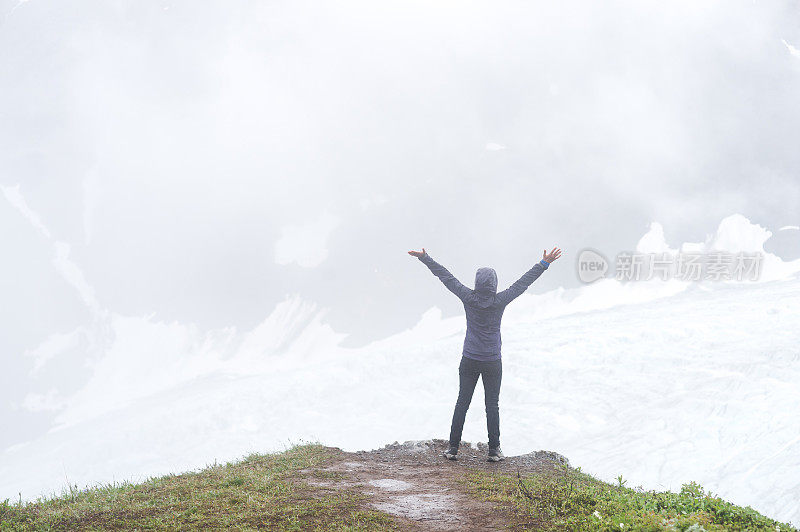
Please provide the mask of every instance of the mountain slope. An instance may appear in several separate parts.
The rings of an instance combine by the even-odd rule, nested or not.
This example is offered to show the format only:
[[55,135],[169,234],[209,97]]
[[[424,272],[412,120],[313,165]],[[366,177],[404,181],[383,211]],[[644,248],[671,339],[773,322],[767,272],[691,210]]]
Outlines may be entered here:
[[121,483],[83,491],[72,489],[60,497],[29,504],[0,503],[0,530],[76,530],[117,529],[196,530],[232,528],[244,530],[486,530],[490,529],[571,530],[619,530],[624,529],[717,531],[730,530],[795,530],[787,524],[773,521],[748,508],[741,508],[707,494],[695,483],[684,485],[680,493],[658,492],[627,488],[622,477],[612,486],[572,468],[563,456],[543,451],[510,458],[500,463],[486,463],[486,447],[462,444],[457,462],[445,460],[439,452],[447,443],[441,439],[388,445],[375,451],[350,453],[316,444],[299,445],[276,455],[251,455],[238,462],[207,467],[199,471],[150,479],[140,484]]

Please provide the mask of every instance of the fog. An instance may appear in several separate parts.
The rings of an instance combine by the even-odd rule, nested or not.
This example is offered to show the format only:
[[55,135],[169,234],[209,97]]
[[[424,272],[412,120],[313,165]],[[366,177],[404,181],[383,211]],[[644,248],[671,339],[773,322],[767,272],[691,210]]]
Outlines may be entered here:
[[[736,212],[772,230],[800,223],[800,151],[797,146],[800,105],[800,5],[796,2],[443,2],[66,2],[0,0],[0,228],[4,259],[0,264],[0,353],[0,448],[35,439],[51,428],[70,397],[78,396],[108,353],[97,332],[109,312],[195,330],[252,330],[292,293],[327,310],[324,318],[346,347],[357,347],[409,328],[434,304],[448,317],[462,313],[459,302],[435,290],[429,275],[406,251],[423,247],[467,284],[481,265],[497,268],[500,289],[512,282],[555,244],[565,250],[562,262],[531,288],[531,293],[579,285],[573,262],[578,250],[590,246],[611,255],[633,246],[654,220],[662,223],[671,242],[703,241],[724,217]],[[789,261],[800,256],[797,231],[789,229],[766,241],[766,249]]]

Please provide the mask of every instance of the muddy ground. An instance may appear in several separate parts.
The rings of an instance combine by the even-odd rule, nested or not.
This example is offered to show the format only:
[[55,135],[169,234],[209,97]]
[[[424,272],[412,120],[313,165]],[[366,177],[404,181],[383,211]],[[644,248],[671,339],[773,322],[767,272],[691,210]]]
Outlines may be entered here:
[[395,443],[373,451],[345,452],[332,447],[335,456],[319,467],[302,471],[308,475],[305,482],[327,490],[355,490],[367,495],[368,506],[395,516],[403,529],[414,530],[505,530],[511,521],[510,509],[496,503],[481,501],[477,496],[468,494],[458,480],[470,470],[478,469],[493,472],[501,472],[516,476],[518,470],[523,475],[552,471],[560,464],[569,465],[567,458],[552,452],[542,451],[507,458],[500,462],[487,462],[487,444],[478,444],[477,448],[466,442],[462,442],[456,461],[444,459],[441,452],[448,447],[446,440],[429,440],[416,442]]

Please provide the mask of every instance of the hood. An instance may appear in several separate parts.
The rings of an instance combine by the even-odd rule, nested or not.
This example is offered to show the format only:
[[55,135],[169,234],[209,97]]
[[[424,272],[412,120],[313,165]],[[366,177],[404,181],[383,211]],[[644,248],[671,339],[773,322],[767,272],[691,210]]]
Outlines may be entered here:
[[496,294],[497,288],[497,276],[495,270],[492,268],[486,267],[482,267],[477,270],[475,280],[475,292],[482,294],[492,295]]

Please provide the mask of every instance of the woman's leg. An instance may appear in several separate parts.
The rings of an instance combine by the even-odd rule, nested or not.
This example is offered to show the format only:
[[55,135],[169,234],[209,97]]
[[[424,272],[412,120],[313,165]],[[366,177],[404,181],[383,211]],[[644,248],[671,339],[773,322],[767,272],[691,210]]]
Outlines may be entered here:
[[499,395],[502,376],[502,365],[501,360],[490,362],[486,362],[482,372],[482,379],[484,387],[485,403],[489,444],[489,449],[498,449],[500,444],[499,439],[500,434],[499,427]]
[[466,415],[480,373],[480,369],[477,362],[463,356],[459,368],[459,393],[452,420],[449,440],[450,446],[459,447]]

